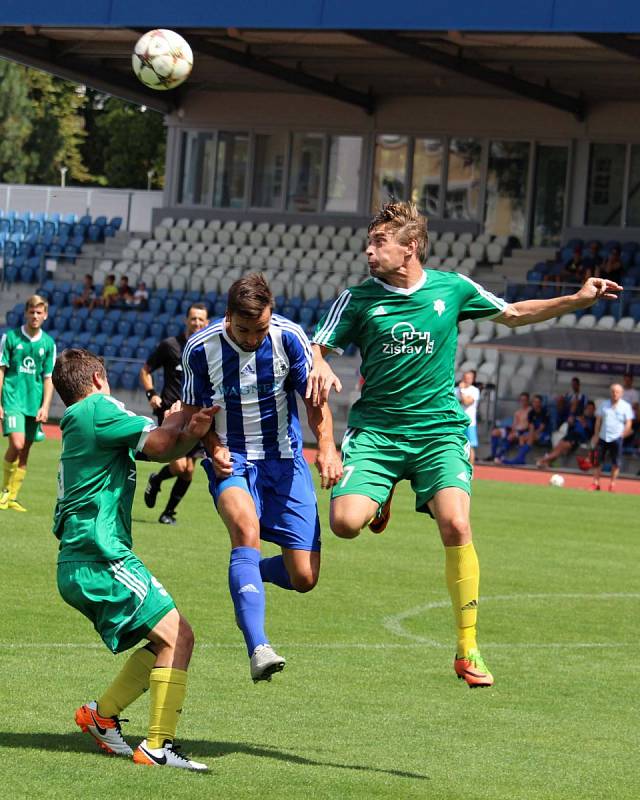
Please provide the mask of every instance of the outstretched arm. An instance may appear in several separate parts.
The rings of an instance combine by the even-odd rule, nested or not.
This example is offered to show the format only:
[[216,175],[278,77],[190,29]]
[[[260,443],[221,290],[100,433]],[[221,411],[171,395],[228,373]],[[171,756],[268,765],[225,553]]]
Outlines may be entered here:
[[218,406],[208,408],[186,407],[180,408],[177,402],[167,413],[161,426],[152,430],[147,437],[143,449],[144,454],[152,460],[166,462],[174,460],[183,456],[193,448],[197,442],[207,434],[211,426],[214,414],[219,410]]
[[321,485],[323,489],[331,488],[341,479],[343,472],[342,460],[335,446],[332,415],[328,405],[316,406],[309,397],[304,399],[309,425],[318,445],[315,463],[321,478]]
[[312,368],[307,381],[305,400],[310,400],[313,406],[318,407],[326,404],[332,387],[339,393],[342,389],[342,384],[325,359],[324,356],[332,350],[323,346],[312,343],[311,348],[313,356],[313,361]]
[[623,290],[622,286],[610,280],[601,278],[589,278],[584,284],[579,291],[574,294],[548,299],[535,299],[509,304],[499,316],[495,317],[495,321],[512,328],[543,321],[592,306],[600,299],[611,300],[618,300],[618,293]]

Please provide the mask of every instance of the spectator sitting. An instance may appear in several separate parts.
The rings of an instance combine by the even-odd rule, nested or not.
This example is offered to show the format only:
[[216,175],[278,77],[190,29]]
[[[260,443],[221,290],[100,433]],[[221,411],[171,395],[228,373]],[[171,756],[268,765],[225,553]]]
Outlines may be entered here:
[[582,414],[587,403],[587,398],[585,394],[581,392],[581,383],[579,377],[573,377],[571,381],[571,390],[564,395],[565,406],[569,409],[573,409],[573,413],[580,415]]
[[133,295],[129,304],[139,311],[146,311],[148,307],[149,294],[144,281],[140,281],[137,286],[136,290]]
[[120,278],[120,282],[117,291],[117,295],[111,301],[109,307],[116,308],[126,308],[131,305],[133,298],[133,292],[129,284],[127,276],[123,275]]
[[90,307],[91,308],[98,306],[104,307],[106,309],[112,307],[113,302],[118,296],[118,289],[115,284],[115,274],[111,274],[106,277],[101,297],[95,298]]
[[[557,458],[565,456],[575,450],[578,446],[589,442],[593,436],[595,427],[595,405],[593,401],[589,401],[584,405],[584,409],[578,413],[571,413],[567,421],[567,433],[555,446],[549,453],[536,461],[538,467],[544,469]],[[578,402],[574,400],[574,409]]]
[[588,251],[583,260],[584,267],[588,274],[586,277],[590,277],[595,275],[597,270],[602,265],[603,260],[599,253],[601,245],[599,241],[591,241],[588,246]]
[[491,460],[498,461],[504,456],[512,444],[517,442],[520,446],[525,442],[520,440],[527,435],[529,427],[528,417],[530,409],[530,395],[526,392],[522,392],[519,396],[519,406],[514,413],[511,427],[497,427],[492,430],[491,437]]
[[76,308],[87,307],[91,308],[95,299],[95,288],[91,274],[85,274],[83,281],[83,288],[81,294],[72,296],[72,305]]
[[536,444],[547,444],[550,439],[550,422],[549,415],[543,403],[543,399],[541,395],[537,394],[533,396],[532,405],[528,415],[528,431],[526,435],[521,438],[521,442],[517,455],[512,459],[502,459],[502,463],[506,464],[517,465],[525,464],[527,455],[531,448]]
[[608,257],[596,271],[596,277],[605,278],[614,281],[618,283],[622,280],[624,271],[619,247],[613,247]]
[[563,268],[557,277],[557,282],[560,283],[562,282],[572,284],[582,284],[588,275],[584,264],[581,245],[577,245],[574,250],[572,257],[565,263]]

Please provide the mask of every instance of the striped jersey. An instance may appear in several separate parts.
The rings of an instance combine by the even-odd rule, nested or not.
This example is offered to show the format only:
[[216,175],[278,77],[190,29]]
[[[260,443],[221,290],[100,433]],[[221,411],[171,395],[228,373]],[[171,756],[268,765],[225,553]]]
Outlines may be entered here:
[[183,403],[208,407],[219,404],[220,408],[214,419],[216,433],[225,447],[252,460],[292,458],[303,448],[295,391],[304,396],[312,359],[309,341],[301,327],[281,316],[273,313],[268,334],[255,352],[245,352],[232,340],[227,332],[224,319],[215,321],[190,337],[183,353]]
[[375,277],[342,292],[318,324],[312,342],[340,352],[352,342],[359,348],[362,358],[361,373],[364,380],[361,396],[350,409],[348,425],[353,428],[374,430],[406,435],[425,434],[463,430],[469,423],[455,396],[455,362],[459,320],[499,316],[507,304],[462,274],[425,270],[419,281],[408,289],[390,286]]

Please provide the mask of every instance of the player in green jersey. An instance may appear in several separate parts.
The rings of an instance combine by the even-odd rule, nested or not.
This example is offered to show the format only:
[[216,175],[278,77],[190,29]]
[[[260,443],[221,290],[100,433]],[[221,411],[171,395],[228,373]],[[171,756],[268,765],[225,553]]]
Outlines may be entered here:
[[388,524],[392,492],[398,480],[409,479],[416,496],[416,510],[430,514],[436,520],[445,549],[446,577],[457,627],[456,674],[471,687],[492,685],[493,679],[479,652],[476,639],[479,569],[469,519],[472,469],[465,432],[468,420],[455,397],[455,359],[459,320],[489,318],[510,327],[538,322],[588,307],[600,299],[614,299],[622,287],[612,281],[590,278],[575,295],[507,304],[465,276],[423,269],[428,247],[427,223],[412,203],[396,202],[385,205],[370,224],[367,257],[372,278],[341,293],[318,325],[313,340],[314,364],[306,391],[315,403],[325,403],[333,386],[338,392],[342,386],[323,357],[328,351],[340,351],[353,342],[361,351],[364,383],[361,398],[352,406],[343,443],[344,476],[332,492],[330,523],[335,535],[353,539],[367,523],[373,532],[381,532]]
[[55,341],[41,328],[48,316],[48,304],[46,299],[38,295],[33,295],[26,300],[24,324],[20,327],[6,332],[0,341],[0,416],[4,435],[8,437],[8,447],[4,458],[2,483],[0,494],[0,510],[26,511],[25,507],[18,502],[17,497],[25,477],[29,454],[32,443],[44,438],[40,424],[47,421],[53,390],[51,375],[56,356]]
[[[82,731],[90,733],[104,750],[112,754],[132,756],[135,763],[203,771],[207,767],[182,755],[173,742],[186,691],[187,670],[194,644],[193,632],[187,620],[180,614],[168,592],[132,552],[131,512],[136,480],[135,452],[143,452],[150,460],[169,461],[184,455],[209,431],[216,408],[187,412],[172,408],[159,428],[149,418],[135,415],[112,397],[102,360],[84,349],[67,349],[56,359],[52,382],[67,408],[61,422],[62,446],[53,532],[60,541],[57,574],[58,589],[64,600],[87,617],[112,653],[124,652],[146,638],[149,643],[134,652],[106,691],[95,701],[84,704],[76,711],[75,719]],[[150,717],[147,737],[134,752],[122,735],[118,714],[148,689],[150,694]]]

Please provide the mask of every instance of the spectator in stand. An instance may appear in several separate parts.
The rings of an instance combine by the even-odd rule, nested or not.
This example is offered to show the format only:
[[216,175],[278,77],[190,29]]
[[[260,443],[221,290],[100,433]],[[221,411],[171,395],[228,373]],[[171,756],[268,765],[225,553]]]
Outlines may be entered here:
[[491,460],[498,461],[505,455],[511,446],[516,443],[522,445],[525,443],[524,438],[528,433],[529,427],[528,416],[531,408],[529,392],[522,392],[519,396],[519,405],[514,413],[511,426],[493,428],[491,435]]
[[561,272],[557,277],[557,283],[582,284],[587,276],[583,256],[582,246],[577,244],[571,258],[565,263]]
[[620,247],[613,247],[608,257],[596,271],[596,276],[619,282],[623,279],[624,270],[621,258]]
[[525,436],[521,437],[521,443],[518,451],[515,457],[511,459],[502,459],[502,463],[512,465],[520,465],[525,464],[527,455],[532,447],[536,444],[544,445],[548,443],[550,439],[550,420],[548,412],[544,406],[542,395],[537,394],[533,396],[531,409],[528,414],[528,430]]
[[118,297],[118,288],[115,284],[115,274],[111,274],[106,277],[101,297],[95,298],[90,307],[92,309],[97,306],[99,306],[108,309],[112,306],[114,299]]
[[132,304],[134,293],[129,285],[128,276],[122,275],[120,279],[117,296],[111,302],[111,307],[126,308]]
[[85,274],[83,281],[83,288],[81,294],[72,296],[72,305],[76,308],[87,307],[91,308],[96,298],[94,285],[92,276],[89,274]]
[[638,407],[640,400],[640,393],[633,386],[633,376],[630,372],[623,375],[623,398],[632,408],[637,416]]
[[594,276],[599,268],[602,264],[603,260],[599,253],[601,245],[599,241],[591,241],[588,245],[588,251],[583,260],[584,267],[587,274],[586,277],[590,277]]
[[536,461],[536,465],[540,468],[545,469],[556,459],[567,455],[575,450],[582,444],[588,443],[592,439],[595,428],[595,405],[593,401],[588,401],[580,412],[577,411],[578,405],[575,399],[572,405],[572,412],[567,421],[567,431],[565,436],[555,445],[551,451]]
[[613,493],[620,468],[623,441],[632,431],[632,426],[634,415],[632,408],[623,398],[624,389],[621,384],[614,383],[610,387],[610,399],[603,402],[596,412],[595,431],[591,441],[596,450],[596,460],[591,490],[599,491],[602,467],[608,457],[611,463],[611,470],[609,491]]
[[571,389],[564,396],[564,401],[567,408],[572,409],[572,413],[579,415],[583,413],[587,403],[587,398],[585,394],[581,392],[581,383],[579,377],[573,377],[571,381]]
[[133,294],[130,304],[132,306],[137,310],[142,311],[146,311],[148,307],[149,294],[144,281],[140,281],[137,286],[136,290]]
[[465,413],[469,419],[469,425],[466,431],[467,438],[470,446],[469,461],[473,465],[475,461],[475,451],[478,446],[477,423],[477,411],[480,394],[480,390],[475,384],[476,373],[475,370],[468,370],[463,374],[462,379],[456,388],[455,393]]

